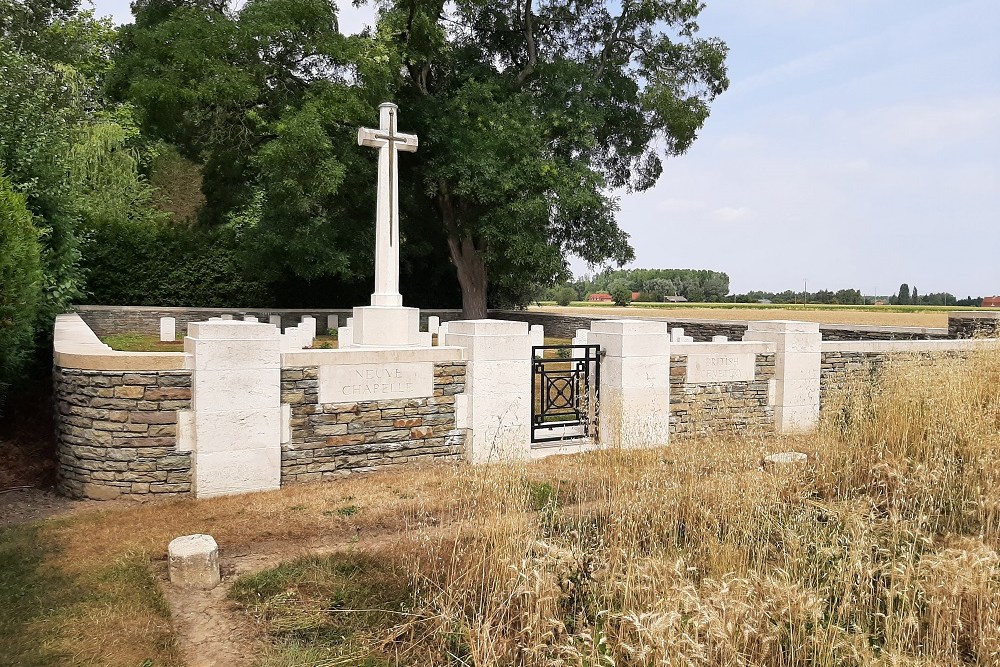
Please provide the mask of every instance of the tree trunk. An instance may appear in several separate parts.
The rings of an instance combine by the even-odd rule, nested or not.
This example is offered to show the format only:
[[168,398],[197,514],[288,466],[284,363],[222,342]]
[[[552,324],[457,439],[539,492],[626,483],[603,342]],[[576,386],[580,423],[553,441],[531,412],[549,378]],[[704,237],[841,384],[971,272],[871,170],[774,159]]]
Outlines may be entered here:
[[463,306],[463,319],[482,319],[487,317],[487,274],[484,257],[469,238],[455,239],[449,237],[449,244],[452,260],[456,267],[458,277],[462,292]]
[[455,205],[447,183],[443,180],[439,183],[438,202],[447,236],[452,261],[456,268],[463,299],[463,319],[482,319],[487,317],[487,273],[484,254],[471,237],[462,231],[456,216]]

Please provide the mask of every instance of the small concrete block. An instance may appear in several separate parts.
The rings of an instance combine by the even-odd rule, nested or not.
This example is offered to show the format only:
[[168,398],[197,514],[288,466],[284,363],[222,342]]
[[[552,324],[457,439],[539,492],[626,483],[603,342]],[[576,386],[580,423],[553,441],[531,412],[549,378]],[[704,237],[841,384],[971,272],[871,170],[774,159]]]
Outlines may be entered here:
[[805,468],[808,462],[808,457],[805,453],[795,452],[781,452],[765,456],[762,462],[762,468],[767,471],[775,473]]
[[160,317],[160,342],[173,342],[176,338],[176,319],[172,317]]
[[203,534],[196,534],[176,538],[168,544],[168,565],[169,579],[173,585],[183,588],[212,589],[221,582],[217,543],[212,536]]

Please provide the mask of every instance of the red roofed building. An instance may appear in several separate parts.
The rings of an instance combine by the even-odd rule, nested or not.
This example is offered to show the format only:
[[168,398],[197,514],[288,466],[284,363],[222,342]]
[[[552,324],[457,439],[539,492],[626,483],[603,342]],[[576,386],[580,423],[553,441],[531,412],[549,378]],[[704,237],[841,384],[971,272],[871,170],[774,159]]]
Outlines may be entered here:
[[605,292],[599,292],[597,293],[593,293],[588,296],[588,302],[610,302],[613,300],[610,294]]
[[982,304],[983,307],[1000,307],[1000,296],[994,296],[990,297],[984,297]]

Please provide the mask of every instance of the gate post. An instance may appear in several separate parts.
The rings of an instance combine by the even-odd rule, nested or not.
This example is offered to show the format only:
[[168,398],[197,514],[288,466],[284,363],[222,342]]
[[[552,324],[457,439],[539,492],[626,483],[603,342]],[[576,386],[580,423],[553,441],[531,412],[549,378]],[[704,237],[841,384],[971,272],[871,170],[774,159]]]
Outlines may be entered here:
[[601,345],[605,353],[600,374],[599,441],[602,446],[623,447],[627,448],[662,446],[668,444],[670,421],[670,337],[669,324],[665,322],[636,320],[604,320],[592,322],[588,343]]
[[464,428],[469,429],[466,445],[468,461],[475,463],[514,459],[527,459],[530,455],[530,435],[531,341],[527,323],[502,320],[482,319],[449,322],[444,345],[465,347],[467,356],[466,393],[456,406],[457,417]]
[[775,367],[775,386],[773,391],[775,424],[777,431],[783,433],[810,431],[818,425],[820,408],[820,385],[822,338],[818,323],[775,320],[771,321],[751,321],[742,340],[771,342],[776,344]]

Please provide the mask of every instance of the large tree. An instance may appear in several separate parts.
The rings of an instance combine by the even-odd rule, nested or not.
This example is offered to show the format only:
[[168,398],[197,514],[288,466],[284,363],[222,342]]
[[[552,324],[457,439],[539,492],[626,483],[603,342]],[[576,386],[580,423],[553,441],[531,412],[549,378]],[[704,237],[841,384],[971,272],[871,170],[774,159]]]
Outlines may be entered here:
[[697,18],[703,6],[699,0],[624,0],[620,4],[596,0],[385,0],[373,38],[399,72],[397,100],[403,107],[402,125],[421,134],[421,150],[412,158],[418,186],[434,208],[444,231],[462,289],[465,317],[484,317],[490,291],[496,300],[517,299],[537,283],[550,283],[565,271],[567,253],[573,253],[592,263],[625,262],[633,257],[627,234],[616,225],[617,191],[642,191],[654,185],[662,170],[662,159],[687,151],[709,114],[709,103],[727,87],[724,43],[697,37]]

